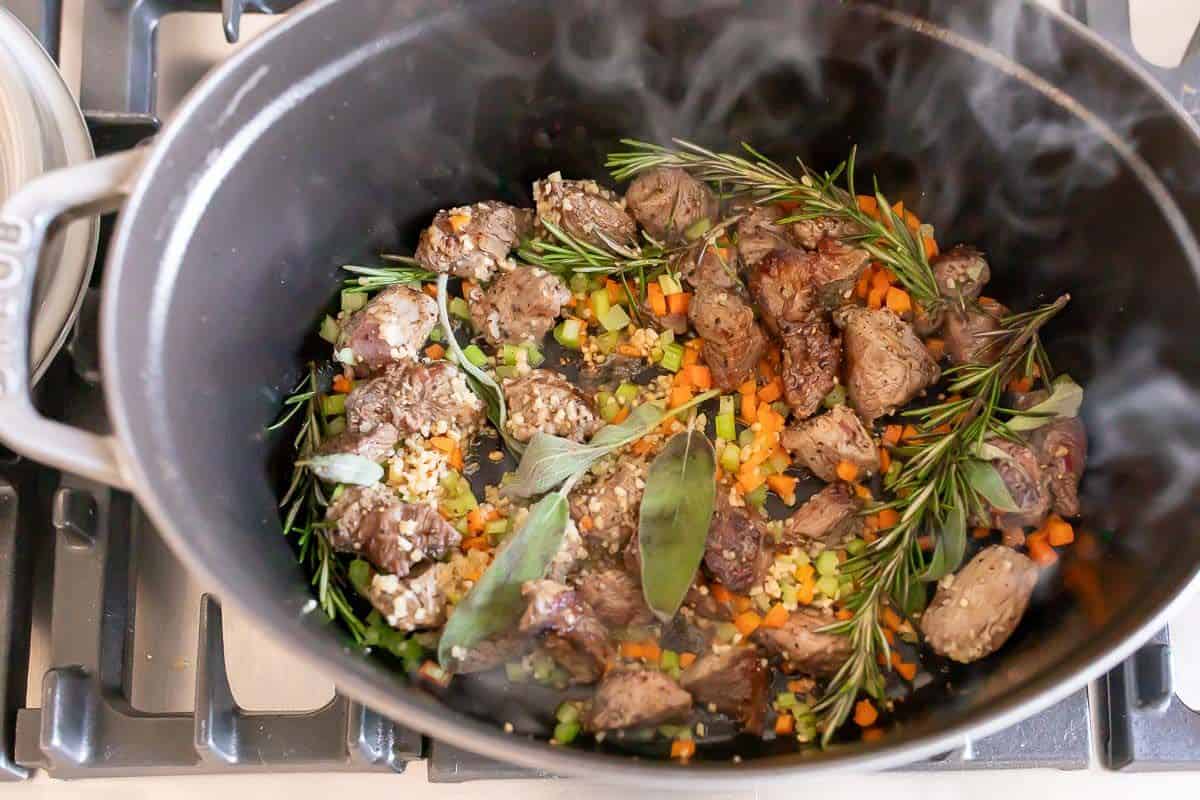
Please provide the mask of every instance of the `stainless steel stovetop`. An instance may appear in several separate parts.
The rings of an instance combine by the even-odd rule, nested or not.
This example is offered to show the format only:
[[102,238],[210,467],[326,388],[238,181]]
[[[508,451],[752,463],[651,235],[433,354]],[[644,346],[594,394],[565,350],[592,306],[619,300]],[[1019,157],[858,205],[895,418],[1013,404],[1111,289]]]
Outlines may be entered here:
[[[411,760],[427,759],[430,782],[537,775],[435,743],[337,695],[327,680],[291,667],[287,656],[264,642],[246,621],[222,609],[173,557],[128,494],[10,457],[0,462],[0,697],[0,778],[20,780],[38,768],[63,778],[251,771],[402,770]],[[127,148],[154,134],[191,85],[236,47],[277,21],[280,17],[243,11],[285,13],[294,0],[0,0],[40,36],[77,92],[100,153]],[[1165,632],[1109,676],[1026,722],[909,769],[936,770],[1047,767],[1077,770],[1097,763],[1115,769],[1200,769],[1200,693],[1200,602],[1173,625],[1174,649]],[[96,354],[97,289],[92,289],[71,341],[39,388],[46,412],[98,429],[105,427]],[[1138,21],[1139,0],[1132,0],[1133,24],[1124,3],[1080,0],[1067,8],[1125,46],[1158,42],[1160,66],[1181,51],[1177,27]],[[1199,110],[1200,103],[1185,71],[1158,69],[1159,77]],[[102,233],[101,263],[110,220]],[[1187,61],[1199,76],[1198,58]]]

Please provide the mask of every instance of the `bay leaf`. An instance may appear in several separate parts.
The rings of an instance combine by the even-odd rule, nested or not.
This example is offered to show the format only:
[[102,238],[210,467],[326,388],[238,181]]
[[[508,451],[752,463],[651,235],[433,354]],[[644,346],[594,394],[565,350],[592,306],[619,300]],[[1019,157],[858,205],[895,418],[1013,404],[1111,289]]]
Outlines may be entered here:
[[674,616],[690,587],[704,552],[715,503],[715,457],[712,445],[701,431],[691,431],[675,435],[650,465],[639,515],[639,543],[642,566],[642,586],[646,603],[661,620],[668,620]]
[[1026,431],[1035,429],[1050,423],[1056,418],[1077,416],[1083,400],[1083,389],[1068,375],[1063,374],[1054,380],[1050,396],[1045,400],[1022,412],[1016,414],[1006,423],[1012,431]]
[[992,463],[977,459],[968,459],[963,461],[961,468],[965,480],[970,487],[996,510],[1003,512],[1014,512],[1019,510],[1000,474]]
[[526,605],[520,591],[524,582],[541,578],[561,546],[568,515],[568,503],[561,493],[551,493],[532,507],[524,524],[512,536],[474,586],[453,611],[443,631],[438,647],[438,661],[444,668],[453,670],[458,650],[468,651],[485,640],[516,627]]
[[326,482],[359,485],[369,485],[380,482],[385,474],[382,466],[360,455],[348,453],[321,455],[314,456],[301,463],[305,466],[317,477]]

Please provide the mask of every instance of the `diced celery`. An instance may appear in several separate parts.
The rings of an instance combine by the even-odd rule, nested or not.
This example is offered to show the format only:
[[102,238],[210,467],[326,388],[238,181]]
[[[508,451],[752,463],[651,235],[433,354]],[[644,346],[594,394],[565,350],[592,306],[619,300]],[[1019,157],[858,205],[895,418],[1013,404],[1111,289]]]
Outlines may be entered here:
[[522,664],[519,662],[507,662],[505,665],[505,673],[508,680],[513,683],[523,683],[527,682],[529,675]]
[[599,321],[606,331],[611,332],[623,330],[630,324],[630,318],[623,308],[619,306],[611,306],[602,314],[598,315]]
[[636,400],[640,393],[640,387],[635,384],[626,382],[622,382],[618,387],[615,393],[616,398],[624,405],[630,405]]
[[806,552],[801,551],[796,553],[792,556],[794,563],[798,566],[806,565],[811,563],[811,559]]
[[330,394],[321,396],[321,403],[322,413],[326,416],[335,416],[344,413],[345,409],[345,394]]
[[443,341],[443,333],[441,327],[434,327],[430,332],[428,339],[433,342],[439,342]]
[[459,534],[465,537],[469,535],[469,526],[465,517],[461,517],[452,521],[451,524]]
[[484,367],[487,363],[487,357],[483,350],[478,346],[473,343],[462,349],[463,353],[469,363],[477,367]]
[[470,313],[468,304],[465,299],[458,297],[454,297],[449,300],[448,305],[448,310],[451,315],[460,319],[466,320],[470,321]]
[[659,662],[659,666],[664,670],[669,670],[679,666],[679,656],[677,652],[665,648],[661,653]]
[[785,401],[780,400],[770,404],[770,406],[773,411],[785,417],[789,414],[790,408]]
[[736,415],[736,405],[735,398],[731,395],[722,395],[719,399],[718,415]]
[[813,714],[811,707],[806,703],[797,702],[791,707],[791,712],[796,718],[811,717]]
[[555,717],[558,722],[567,723],[575,722],[579,719],[580,715],[578,706],[569,702],[564,702],[557,707]]
[[350,366],[354,366],[356,362],[355,354],[352,349],[347,346],[336,351],[334,355],[335,360],[343,364]]
[[717,437],[725,440],[728,442],[736,441],[737,435],[735,418],[732,413],[720,413],[716,418],[715,424]]
[[846,399],[846,389],[840,384],[834,387],[823,399],[822,402],[826,409],[831,409],[836,406],[844,404]]
[[797,740],[802,743],[810,742],[816,739],[817,733],[817,724],[815,719],[809,718],[802,721],[797,721],[795,728],[795,732]]
[[666,670],[665,670],[674,680],[679,681],[682,675],[682,668],[677,665]]
[[530,367],[537,367],[545,361],[544,355],[536,344],[531,342],[521,345],[526,352],[526,360]]
[[596,344],[600,351],[606,355],[614,352],[619,345],[621,335],[619,331],[613,331],[601,334],[596,337]]
[[785,454],[775,452],[768,460],[768,462],[776,473],[781,473],[786,471],[790,466],[791,462]]
[[782,692],[777,695],[775,701],[776,706],[787,709],[795,707],[798,701],[794,692],[788,691],[786,692]]
[[894,482],[898,477],[902,469],[902,463],[898,460],[893,460],[889,467],[887,472],[885,475],[885,483],[890,484]]
[[866,548],[866,544],[863,540],[855,538],[849,541],[846,545],[847,553],[851,556],[857,556],[862,554]]
[[348,576],[352,585],[361,594],[366,594],[369,585],[371,580],[371,569],[369,563],[361,559],[356,559],[350,563],[348,570]]
[[677,279],[669,274],[665,273],[658,277],[658,281],[662,290],[664,295],[668,295],[677,294],[683,292],[682,287]]
[[518,346],[510,344],[505,344],[501,346],[500,359],[503,364],[512,366],[517,364],[518,360],[518,356],[520,348]]
[[340,334],[340,328],[337,322],[330,316],[326,315],[323,319],[319,331],[319,337],[332,344],[335,344]]
[[496,536],[501,536],[507,533],[509,524],[507,519],[496,519],[485,524],[485,534]]
[[340,496],[345,489],[345,486],[342,484],[338,484],[334,489],[330,497],[330,502],[336,501]]
[[598,395],[598,406],[601,416],[605,422],[611,422],[621,410],[620,404],[612,394],[605,392],[600,394],[606,395],[601,400]]
[[452,518],[456,518],[464,516],[479,505],[475,497],[469,490],[451,497],[443,498],[440,502],[440,508]]
[[368,298],[365,292],[359,291],[343,290],[340,295],[341,309],[343,312],[352,313],[360,309],[367,304]]
[[740,446],[748,446],[754,442],[755,438],[755,433],[751,428],[747,427],[741,431],[738,437],[738,442]]
[[772,599],[764,593],[760,593],[753,597],[753,601],[760,613],[767,613],[773,604]]
[[569,349],[578,350],[581,346],[581,341],[583,330],[583,326],[578,320],[572,319],[567,319],[560,323],[554,330],[554,338],[560,345]]
[[727,444],[722,450],[720,457],[720,462],[722,469],[729,473],[736,473],[740,466],[740,448],[735,444]]
[[589,285],[592,290],[595,290],[606,287],[606,276],[602,274],[596,273],[591,276]]
[[663,347],[663,355],[659,365],[665,369],[676,373],[682,367],[683,353],[683,348],[678,344],[672,343]]
[[798,601],[797,594],[797,590],[794,584],[784,583],[781,586],[781,601],[787,606],[791,606],[796,605]]
[[830,598],[836,598],[839,591],[839,583],[836,576],[827,575],[820,578],[816,583],[816,587],[818,592]]
[[665,329],[658,336],[657,342],[660,347],[664,347],[674,342],[674,332],[669,329]]
[[518,369],[516,366],[506,365],[500,365],[495,370],[497,377],[504,379],[517,377],[518,373]]
[[685,238],[690,241],[694,241],[705,235],[711,229],[711,222],[707,217],[703,217],[687,227],[684,232]]
[[767,494],[767,488],[766,484],[762,484],[744,495],[745,502],[749,505],[756,508],[761,509],[765,503]]
[[675,739],[681,736],[684,731],[688,730],[688,726],[675,724],[664,724],[657,727],[658,734],[667,739]]
[[660,363],[663,353],[663,349],[656,345],[651,347],[649,354],[650,360],[653,363]]
[[329,420],[325,426],[325,433],[327,437],[333,437],[343,432],[346,427],[346,417],[340,415]]
[[588,275],[583,273],[576,273],[571,276],[569,283],[570,290],[576,294],[581,294],[588,291],[590,284]]
[[816,570],[820,576],[833,576],[838,572],[839,562],[836,553],[832,550],[824,550],[818,556],[815,563]]
[[590,304],[597,318],[602,320],[609,311],[611,307],[610,299],[606,288],[601,288],[591,293],[590,298]]
[[726,643],[731,642],[738,633],[736,626],[731,623],[719,623],[716,628],[717,638],[721,641]]

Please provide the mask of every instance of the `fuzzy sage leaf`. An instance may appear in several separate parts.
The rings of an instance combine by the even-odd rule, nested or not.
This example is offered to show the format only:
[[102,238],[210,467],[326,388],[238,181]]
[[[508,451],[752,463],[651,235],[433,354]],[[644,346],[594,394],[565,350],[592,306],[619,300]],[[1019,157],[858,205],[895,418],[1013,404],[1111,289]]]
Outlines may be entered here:
[[[926,568],[919,576],[922,581],[936,581],[958,569],[965,554],[967,537],[966,530],[966,499],[959,496],[959,501],[949,508],[945,519],[941,523],[936,540],[935,550]],[[915,582],[913,586],[921,586]]]
[[969,459],[962,462],[961,469],[965,480],[970,487],[996,510],[1003,512],[1015,512],[1020,510],[1016,504],[996,467],[990,462],[977,459]]
[[533,506],[524,525],[513,535],[475,585],[452,613],[443,631],[438,648],[438,661],[444,668],[453,670],[465,652],[493,636],[513,630],[526,606],[520,589],[526,581],[540,579],[561,546],[568,515],[568,505],[563,493],[551,493]]
[[711,444],[702,432],[690,431],[673,437],[654,460],[649,469],[639,515],[639,543],[642,566],[642,589],[648,606],[663,621],[671,619],[679,608],[693,580],[703,554],[714,509],[715,493],[715,455]]
[[1051,422],[1056,418],[1077,416],[1083,400],[1083,389],[1068,375],[1061,375],[1053,381],[1051,394],[1047,399],[1012,417],[1007,423],[1009,429],[1015,431],[1026,431],[1035,429]]
[[327,482],[344,484],[369,485],[380,482],[384,475],[384,470],[380,465],[360,455],[348,453],[318,455],[297,463],[307,467],[315,476]]

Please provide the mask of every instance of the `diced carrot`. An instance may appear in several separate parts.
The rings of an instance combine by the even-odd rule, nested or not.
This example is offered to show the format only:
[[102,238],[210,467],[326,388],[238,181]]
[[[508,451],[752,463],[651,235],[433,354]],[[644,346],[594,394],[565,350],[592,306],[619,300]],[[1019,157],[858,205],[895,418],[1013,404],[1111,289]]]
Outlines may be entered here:
[[579,519],[578,527],[583,531],[591,531],[594,527],[594,521],[591,515],[585,515]]
[[903,426],[903,431],[901,437],[901,441],[909,441],[920,436],[920,433],[916,427],[910,424]]
[[449,454],[448,463],[452,468],[461,471],[464,467],[464,457],[461,449],[456,446]]
[[654,442],[644,437],[633,444],[631,450],[634,455],[643,456],[652,451],[654,447]]
[[887,449],[880,447],[879,452],[880,468],[881,472],[885,473],[889,470],[891,463],[891,458],[890,453]]
[[439,450],[448,454],[454,451],[458,446],[456,441],[450,437],[440,436],[435,436],[430,438],[429,442],[434,448]]
[[885,530],[893,527],[900,522],[900,514],[895,508],[885,508],[878,513],[880,530]]
[[670,751],[671,758],[675,758],[686,762],[696,753],[696,744],[694,739],[676,739],[672,741]]
[[836,474],[839,479],[847,482],[851,482],[855,481],[859,474],[859,468],[854,464],[848,461],[843,460],[838,462],[836,469]]
[[753,602],[749,597],[742,595],[733,595],[733,602],[734,610],[739,613],[745,612],[749,610],[754,606]]
[[925,346],[927,351],[933,359],[939,361],[945,356],[945,342],[942,338],[932,337],[925,340]]
[[903,431],[903,426],[892,424],[886,426],[882,437],[884,442],[891,445],[896,445],[900,442]]
[[436,284],[431,283],[427,283],[422,285],[422,291],[426,294],[432,297],[437,297],[438,291]]
[[442,688],[449,686],[452,679],[451,673],[444,669],[436,662],[432,660],[426,660],[419,669],[418,673],[421,677],[437,685]]
[[670,408],[676,408],[685,404],[691,400],[693,396],[693,392],[691,387],[683,386],[672,387],[669,397],[669,404]]
[[866,300],[870,290],[870,272],[865,270],[860,276],[855,286],[855,295],[860,299]]
[[647,291],[647,297],[651,307],[652,312],[657,316],[667,316],[668,310],[666,299],[660,285],[656,282],[648,284]]
[[698,349],[693,347],[689,347],[684,349],[682,360],[682,365],[685,367],[691,367],[699,364],[700,358],[700,353]]
[[684,292],[668,295],[667,300],[668,309],[670,314],[686,314],[689,307],[691,294]]
[[1056,514],[1052,514],[1043,524],[1040,530],[1045,533],[1049,544],[1053,546],[1062,546],[1072,543],[1075,538],[1074,530],[1070,523],[1064,520]]
[[891,287],[891,283],[888,277],[888,272],[882,268],[874,272],[871,279],[871,290],[885,292]]
[[796,595],[798,603],[807,605],[812,603],[814,599],[816,590],[814,581],[809,581],[796,584]]
[[870,701],[864,698],[855,704],[854,722],[861,727],[866,728],[871,726],[878,720],[878,712]]
[[353,388],[353,382],[343,374],[339,374],[334,376],[332,383],[333,390],[337,393],[349,393]]
[[747,463],[742,465],[738,472],[737,479],[738,485],[744,493],[752,492],[759,486],[763,484],[765,479],[757,465]]
[[611,278],[606,278],[605,287],[611,304],[616,303],[623,297],[624,292],[623,286]]
[[619,409],[619,410],[613,418],[611,424],[618,424],[624,421],[630,414],[630,406],[625,406]]
[[918,547],[923,551],[928,552],[933,551],[935,544],[934,538],[930,535],[922,535],[917,538]]
[[455,233],[461,232],[471,220],[471,216],[468,214],[452,214],[448,216],[448,221],[451,228]]
[[733,596],[727,588],[720,584],[712,584],[710,587],[710,593],[719,603],[728,603],[733,600]]
[[757,421],[757,407],[755,401],[755,396],[752,394],[742,394],[741,398],[741,417],[746,424],[752,424]]
[[445,349],[441,344],[435,343],[425,348],[425,355],[429,358],[435,360],[439,360],[443,358],[445,354]]
[[647,640],[642,646],[644,657],[647,661],[658,662],[661,657],[661,648],[657,643],[651,640]]
[[758,390],[757,383],[753,380],[747,380],[738,387],[738,393],[744,396],[748,395],[752,396],[756,394]]
[[868,215],[873,217],[878,218],[878,204],[875,197],[866,195],[857,195],[856,198],[859,210]]
[[761,425],[762,429],[762,433],[768,435],[776,430],[776,415],[769,403],[760,400],[755,411],[755,418]]
[[759,390],[758,395],[760,401],[768,403],[772,403],[780,399],[782,395],[782,383],[779,378],[775,378]]
[[779,628],[785,625],[789,616],[788,611],[779,603],[775,603],[770,609],[762,618],[761,625],[767,628]]
[[490,549],[491,545],[490,541],[487,536],[475,536],[462,541],[461,545],[462,551],[467,551],[475,549],[483,550]]
[[888,628],[884,628],[883,631],[884,636],[889,645],[895,647],[895,634],[892,630]]
[[903,625],[903,621],[897,613],[889,607],[884,606],[881,612],[881,617],[883,622],[886,627],[894,631],[898,631]]
[[912,308],[911,298],[906,291],[894,286],[887,290],[886,301],[888,308],[896,314],[901,315],[910,312]]
[[777,378],[778,374],[773,363],[768,357],[765,356],[759,360],[757,367],[759,374],[765,382],[769,382]]
[[1011,391],[1018,393],[1024,393],[1030,391],[1033,383],[1032,378],[1028,376],[1021,376],[1023,377],[1014,378],[1009,382],[1007,388]]
[[815,575],[815,567],[810,563],[799,565],[793,573],[797,581],[806,582],[814,579]]
[[798,481],[796,477],[789,476],[781,474],[774,474],[767,477],[766,481],[770,489],[774,491],[777,495],[790,505],[795,499],[795,491]]
[[877,310],[882,308],[885,300],[887,290],[872,288],[868,294],[867,303],[869,308],[873,310]]
[[846,621],[852,619],[854,615],[853,612],[848,609],[843,608],[836,611],[835,618],[841,621]]
[[739,632],[746,638],[750,635],[762,625],[763,619],[758,614],[753,611],[746,611],[739,614],[733,621],[733,623]]
[[679,653],[679,663],[682,668],[687,668],[696,661],[697,657],[696,653],[686,652]]
[[853,486],[856,496],[865,501],[869,501],[873,499],[870,489],[865,486],[855,483]]
[[688,373],[692,384],[695,388],[705,391],[711,389],[713,384],[711,372],[709,367],[699,364],[693,364],[687,368]]
[[477,534],[483,531],[486,523],[484,517],[484,515],[478,507],[476,507],[468,512],[466,519],[469,532]]
[[1040,531],[1032,534],[1027,537],[1026,542],[1030,557],[1033,561],[1043,566],[1048,566],[1054,563],[1058,560],[1058,555],[1048,543],[1046,535]]
[[933,258],[939,254],[939,249],[935,239],[931,236],[927,235],[922,237],[922,243],[924,247],[926,258]]
[[867,530],[863,532],[862,537],[865,543],[870,544],[878,540],[879,536],[877,532],[871,530]]
[[774,729],[776,734],[785,735],[793,733],[794,729],[794,717],[790,714],[785,713],[779,715],[775,722]]
[[972,538],[979,539],[987,538],[990,536],[991,530],[985,527],[976,527],[972,529]]
[[640,352],[637,348],[627,344],[620,344],[617,349],[618,353],[622,355],[636,357],[640,356]]
[[467,298],[472,293],[475,287],[475,282],[465,279],[461,281],[460,286],[463,298]]
[[893,651],[891,655],[891,663],[893,667],[905,680],[912,681],[915,677],[917,670],[916,664],[904,662],[902,658],[898,652]]
[[672,387],[681,387],[692,388],[693,386],[691,379],[689,369],[683,368],[674,374],[671,383]]

